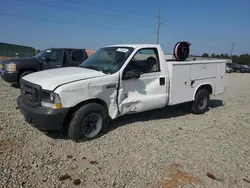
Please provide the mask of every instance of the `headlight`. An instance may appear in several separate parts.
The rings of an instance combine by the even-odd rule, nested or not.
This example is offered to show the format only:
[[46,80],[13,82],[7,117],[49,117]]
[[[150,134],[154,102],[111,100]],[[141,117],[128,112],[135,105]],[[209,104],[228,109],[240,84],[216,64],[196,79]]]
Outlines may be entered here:
[[16,72],[16,64],[14,63],[8,63],[6,66],[6,71],[9,72]]
[[62,108],[61,101],[59,95],[55,93],[47,91],[43,91],[42,94],[41,98],[42,102],[42,105],[48,107],[54,108],[57,109]]

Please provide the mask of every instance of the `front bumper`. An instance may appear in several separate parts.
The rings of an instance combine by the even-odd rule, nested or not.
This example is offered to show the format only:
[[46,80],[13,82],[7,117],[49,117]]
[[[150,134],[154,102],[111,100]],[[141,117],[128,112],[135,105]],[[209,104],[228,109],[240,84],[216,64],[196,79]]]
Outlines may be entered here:
[[24,115],[25,121],[34,127],[40,130],[44,131],[61,130],[63,127],[64,121],[68,112],[69,108],[56,109],[52,109],[47,107],[39,106],[41,107],[32,107],[26,104],[23,100],[21,96],[20,95],[17,99],[17,103],[20,109],[20,112]]
[[0,75],[4,81],[11,83],[17,82],[18,76],[18,72],[15,72],[11,73],[7,72],[4,70],[0,70]]

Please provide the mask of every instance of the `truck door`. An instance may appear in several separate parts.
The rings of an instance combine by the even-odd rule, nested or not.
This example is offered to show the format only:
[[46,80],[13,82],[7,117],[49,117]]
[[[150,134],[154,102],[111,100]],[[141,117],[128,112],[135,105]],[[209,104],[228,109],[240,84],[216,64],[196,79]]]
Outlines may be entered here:
[[69,54],[69,58],[68,62],[66,66],[79,66],[85,59],[85,51],[80,49],[75,49],[77,50],[71,50]]
[[46,58],[43,65],[43,69],[48,69],[59,68],[63,66],[63,50],[59,49],[54,49],[56,50],[52,50],[52,51]]
[[[120,84],[119,95],[118,100],[119,110],[122,115],[135,112],[140,112],[163,107],[167,104],[167,89],[166,76],[164,72],[160,70],[165,67],[160,67],[158,52],[156,48],[144,48],[137,51],[137,52],[122,72]],[[140,72],[140,78],[130,78],[126,75],[134,71],[135,72]]]

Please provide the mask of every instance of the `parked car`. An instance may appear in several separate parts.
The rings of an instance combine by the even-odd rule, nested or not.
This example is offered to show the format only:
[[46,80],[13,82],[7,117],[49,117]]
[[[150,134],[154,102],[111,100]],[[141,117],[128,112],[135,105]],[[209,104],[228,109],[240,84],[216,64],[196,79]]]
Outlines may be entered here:
[[79,66],[82,62],[88,58],[87,54],[85,49],[80,49],[58,48],[50,48],[40,52],[34,56],[30,58],[19,58],[7,59],[3,61],[0,65],[0,74],[3,79],[7,82],[12,83],[19,83],[19,80],[24,76],[31,73],[43,70],[63,67],[74,66]]
[[231,67],[227,66],[226,67],[226,73],[230,73],[234,71]]
[[250,73],[250,65],[241,65],[243,68],[245,73]]
[[245,72],[245,68],[243,67],[242,66],[242,65],[235,63],[227,63],[227,66],[233,69],[233,73],[234,72],[244,73]]
[[43,71],[24,76],[21,80],[21,92],[17,99],[17,103],[21,112],[28,123],[40,130],[46,131],[55,130],[66,130],[71,140],[92,139],[98,136],[100,132],[105,131],[108,125],[109,121],[127,114],[136,113],[178,104],[186,102],[190,102],[190,111],[195,114],[204,114],[208,109],[209,96],[224,93],[224,81],[226,60],[166,61],[164,53],[160,45],[147,45],[136,44],[132,45],[115,45],[103,47],[96,52],[78,67],[63,68]]

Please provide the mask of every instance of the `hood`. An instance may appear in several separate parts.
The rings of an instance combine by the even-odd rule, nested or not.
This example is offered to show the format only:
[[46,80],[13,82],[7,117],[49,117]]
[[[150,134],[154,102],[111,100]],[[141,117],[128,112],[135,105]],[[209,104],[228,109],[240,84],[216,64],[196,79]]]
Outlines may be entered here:
[[14,58],[6,59],[2,61],[3,64],[11,62],[22,61],[28,61],[36,59],[34,58],[30,57],[32,58]]
[[103,73],[98,71],[84,68],[76,67],[65,67],[63,68],[59,68],[47,70],[45,70],[37,72],[24,76],[23,79],[36,84],[40,85],[43,89],[48,90],[53,90],[58,86],[63,84],[80,80],[89,79],[95,77],[105,76],[106,74]]

